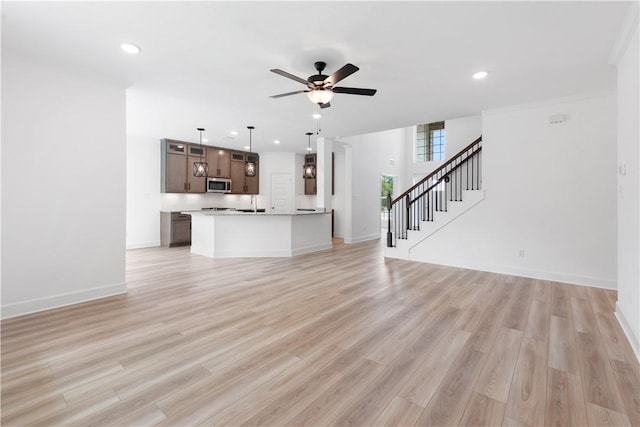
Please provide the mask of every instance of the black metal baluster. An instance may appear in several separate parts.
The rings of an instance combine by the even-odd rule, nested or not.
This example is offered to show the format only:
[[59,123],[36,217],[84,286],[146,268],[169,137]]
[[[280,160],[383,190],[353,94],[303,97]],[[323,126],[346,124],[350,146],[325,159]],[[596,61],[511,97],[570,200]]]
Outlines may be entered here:
[[[408,194],[406,197],[405,208],[406,206],[406,215],[407,219],[406,230],[409,230],[411,226],[410,209],[410,197]],[[405,233],[407,237],[404,238],[408,238],[408,233]]]
[[474,160],[476,156],[474,155],[471,160],[472,179],[472,189],[477,189],[474,187],[474,183],[473,181],[475,177],[474,168]]
[[404,205],[405,200],[403,198],[400,203],[400,207],[399,214],[398,212],[400,222],[399,237],[400,239],[404,239],[404,230],[405,226],[404,224],[405,220]]
[[[467,161],[466,164],[466,174],[467,182],[466,189],[469,190],[469,161]],[[467,160],[469,156],[469,155],[468,151],[467,154]]]
[[399,212],[399,202],[397,202],[394,208],[394,221],[395,241],[395,242],[397,246],[397,241],[400,237],[399,236],[400,228],[399,228],[401,224],[400,224],[398,212]]
[[460,168],[459,171],[459,200],[462,201],[462,168]]
[[458,178],[458,174],[460,173],[460,169],[456,169],[454,173],[456,182],[456,201],[458,201],[458,199],[460,196],[460,194],[458,194],[458,181],[460,181]]
[[388,193],[387,198],[387,231],[387,247],[392,247],[392,240],[391,221],[391,204],[392,202],[391,197]]
[[481,170],[482,164],[480,161],[481,152],[479,152],[478,155],[478,186],[479,190],[481,187],[480,183],[482,174]]
[[420,217],[420,221],[425,221],[427,213],[425,197],[426,196],[424,193],[424,186],[423,184],[421,193],[419,194],[422,194],[422,200],[420,201],[422,212],[422,216]]
[[450,182],[450,189],[451,193],[450,197],[450,201],[457,200],[453,198],[456,197],[456,183],[455,170],[454,172],[453,170],[452,175]]
[[447,199],[448,195],[447,188],[447,177],[445,177],[443,184],[443,211],[446,212],[447,212]]

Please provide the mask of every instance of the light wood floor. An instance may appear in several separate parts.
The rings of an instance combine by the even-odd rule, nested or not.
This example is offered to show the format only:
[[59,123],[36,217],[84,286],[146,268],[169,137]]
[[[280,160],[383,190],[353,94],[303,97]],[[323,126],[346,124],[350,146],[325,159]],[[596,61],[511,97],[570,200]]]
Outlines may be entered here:
[[189,248],[132,250],[127,254],[129,294],[2,322],[2,425],[395,425],[640,425],[640,368],[613,314],[616,292],[397,260],[384,260],[379,241],[347,246],[337,242],[333,250],[289,259],[214,260],[189,254]]

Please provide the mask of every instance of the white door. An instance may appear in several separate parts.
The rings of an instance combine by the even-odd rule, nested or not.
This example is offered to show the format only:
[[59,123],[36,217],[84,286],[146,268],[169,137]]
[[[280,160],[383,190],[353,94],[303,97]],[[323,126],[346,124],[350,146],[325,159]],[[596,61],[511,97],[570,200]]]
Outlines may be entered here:
[[271,210],[277,212],[293,212],[293,183],[292,174],[284,173],[273,173],[271,176]]

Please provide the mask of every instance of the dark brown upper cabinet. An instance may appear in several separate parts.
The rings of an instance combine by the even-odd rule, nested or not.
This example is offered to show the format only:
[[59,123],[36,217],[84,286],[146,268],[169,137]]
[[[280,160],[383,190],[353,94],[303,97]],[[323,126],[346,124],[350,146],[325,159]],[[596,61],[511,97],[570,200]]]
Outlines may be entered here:
[[[206,177],[193,177],[193,163],[203,160],[208,163],[208,177],[227,178],[232,179],[232,194],[259,194],[259,153],[251,153],[209,146],[204,146],[171,139],[161,139],[161,170],[162,174],[161,189],[162,193],[206,193]],[[256,177],[245,177],[244,173],[245,167],[245,161],[250,158],[255,162],[257,167]]]
[[209,177],[231,178],[231,152],[225,149],[214,147],[208,147],[207,154],[207,160],[209,167]]
[[161,191],[167,193],[205,193],[206,177],[193,177],[193,163],[199,161],[201,157],[206,160],[206,147],[175,140],[163,139],[161,142],[161,172],[162,177],[161,186]]
[[[230,174],[232,185],[232,194],[259,194],[259,155],[256,153],[251,153],[236,151],[231,151]],[[256,163],[256,177],[245,177],[245,161],[250,159]]]

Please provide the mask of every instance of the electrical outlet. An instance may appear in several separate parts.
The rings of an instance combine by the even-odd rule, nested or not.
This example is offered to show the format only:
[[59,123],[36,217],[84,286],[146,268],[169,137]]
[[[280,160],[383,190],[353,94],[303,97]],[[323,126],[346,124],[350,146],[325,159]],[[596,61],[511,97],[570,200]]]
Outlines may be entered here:
[[518,253],[518,257],[523,258],[525,257],[525,253],[523,249],[520,249]]

